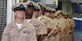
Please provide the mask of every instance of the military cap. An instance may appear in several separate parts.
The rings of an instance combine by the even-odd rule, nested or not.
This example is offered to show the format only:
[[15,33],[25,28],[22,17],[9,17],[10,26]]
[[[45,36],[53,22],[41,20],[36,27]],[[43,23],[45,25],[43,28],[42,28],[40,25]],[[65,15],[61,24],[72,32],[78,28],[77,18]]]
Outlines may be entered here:
[[70,14],[66,14],[66,17],[72,19],[72,16]]
[[14,11],[19,10],[21,10],[25,11],[25,7],[23,3],[16,3],[16,4],[12,6],[12,10]]
[[28,1],[24,3],[26,5],[32,3],[34,6],[35,4],[36,3],[32,1]]
[[60,10],[58,10],[54,13],[58,15],[59,14],[61,14],[59,13],[63,11]]
[[52,8],[51,7],[51,12],[54,12],[55,14],[56,10],[57,9]]
[[40,5],[36,4],[34,7],[34,10],[37,11],[41,10],[41,9]]
[[24,3],[26,9],[29,8],[33,8],[34,9],[35,2],[31,1],[28,1]]
[[67,14],[63,11],[60,11],[59,14],[63,14],[65,15]]
[[39,3],[35,3],[40,7],[41,11],[43,8],[43,4],[41,2],[37,2]]
[[45,11],[46,12],[51,12],[51,11],[50,7],[44,7],[46,8]]
[[43,12],[44,11],[46,10],[46,5],[40,5],[40,6]]
[[57,14],[58,17],[61,13],[62,16],[66,16],[66,13],[62,12],[64,11],[59,10],[54,14]]

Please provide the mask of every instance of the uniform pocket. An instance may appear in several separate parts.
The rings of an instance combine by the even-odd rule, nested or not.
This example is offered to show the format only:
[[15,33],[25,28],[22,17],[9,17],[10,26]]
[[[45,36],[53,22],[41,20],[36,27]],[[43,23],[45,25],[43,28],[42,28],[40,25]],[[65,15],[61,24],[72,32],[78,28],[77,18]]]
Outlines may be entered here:
[[27,30],[23,31],[22,35],[25,36],[30,36],[31,35],[31,31],[30,30]]
[[10,41],[16,40],[15,39],[15,33],[12,31],[9,32]]
[[30,35],[30,31],[25,30],[25,31],[22,32],[22,40],[25,41],[30,41],[30,37],[31,37]]
[[9,34],[10,37],[15,36],[15,35],[14,31],[10,31]]

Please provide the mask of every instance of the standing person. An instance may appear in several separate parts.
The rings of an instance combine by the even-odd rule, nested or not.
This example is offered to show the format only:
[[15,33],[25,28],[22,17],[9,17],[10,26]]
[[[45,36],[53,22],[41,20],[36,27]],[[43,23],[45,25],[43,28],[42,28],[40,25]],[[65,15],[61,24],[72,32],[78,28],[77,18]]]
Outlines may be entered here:
[[50,33],[48,34],[49,38],[48,36],[48,41],[59,41],[59,35],[58,31],[59,33],[59,28],[57,27],[58,25],[58,21],[56,17],[55,19],[55,9],[52,9],[51,14],[51,28],[48,29],[51,29]]
[[71,16],[67,14],[67,20],[70,26],[69,29],[68,37],[68,41],[74,41],[74,36],[73,35],[74,27],[75,25],[74,20]]
[[15,14],[15,18],[14,22],[12,22],[5,27],[2,37],[2,41],[37,41],[35,29],[31,24],[26,22],[25,17],[25,8],[23,4],[24,3],[18,3],[14,5],[13,6],[13,10]]
[[46,21],[44,19],[45,9],[44,5],[43,5],[39,3],[37,3],[40,7],[40,13],[39,11],[40,16],[37,18],[43,22]]
[[41,17],[41,9],[39,5],[37,4],[35,4],[33,15],[33,17],[38,19],[39,17],[40,15]]
[[51,17],[51,11],[49,7],[46,7],[44,16],[40,19],[43,20],[44,24],[45,23],[47,29],[47,33],[43,40],[41,41],[49,41],[49,37],[47,37],[51,35],[48,35],[52,29],[51,30],[52,26],[51,21],[50,15]]
[[[26,5],[27,7],[26,7],[27,9],[26,9],[26,20],[27,20],[27,22],[31,23],[35,27],[35,30],[36,30],[37,40],[40,41],[40,37],[47,33],[47,30],[44,23],[41,21],[35,18],[33,18],[33,13],[34,13],[34,6],[32,2],[29,2],[29,4],[27,4],[28,2],[24,3],[28,5]],[[31,11],[33,11],[32,13]],[[28,18],[30,16],[30,18]],[[30,4],[30,3],[32,3]],[[37,14],[35,13],[35,14]],[[29,15],[29,14],[31,14]],[[29,12],[30,12],[30,13]],[[31,16],[30,15],[31,15]]]
[[67,27],[67,26],[66,22],[67,24],[66,20],[67,22],[65,15],[61,10],[57,16],[58,20],[58,26],[60,30],[59,35],[60,33],[60,41],[65,41],[66,33],[67,35],[67,29],[66,31]]
[[50,19],[51,13],[50,8],[46,7],[45,13],[43,19],[44,19],[44,23],[45,23],[47,29],[50,28],[51,28],[51,17]]
[[51,12],[50,7],[46,7],[45,13],[45,17],[46,16],[50,18],[51,14]]
[[51,19],[54,19],[55,17],[55,13],[56,11],[53,7],[51,10]]

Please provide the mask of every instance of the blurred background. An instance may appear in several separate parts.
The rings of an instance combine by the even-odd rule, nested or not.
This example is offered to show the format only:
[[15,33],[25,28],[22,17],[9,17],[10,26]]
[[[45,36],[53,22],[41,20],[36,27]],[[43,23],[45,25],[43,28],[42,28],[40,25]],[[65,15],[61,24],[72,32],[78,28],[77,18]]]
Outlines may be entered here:
[[[61,10],[69,14],[74,17],[75,22],[74,35],[74,41],[82,41],[82,0],[31,0],[32,1],[36,2],[40,2],[44,4],[53,8],[56,8],[56,10]],[[29,0],[0,0],[0,41],[1,41],[2,34],[3,30],[6,25],[7,24],[13,21],[14,19],[14,15],[12,9],[12,5],[14,5],[16,3],[22,2],[31,1]]]

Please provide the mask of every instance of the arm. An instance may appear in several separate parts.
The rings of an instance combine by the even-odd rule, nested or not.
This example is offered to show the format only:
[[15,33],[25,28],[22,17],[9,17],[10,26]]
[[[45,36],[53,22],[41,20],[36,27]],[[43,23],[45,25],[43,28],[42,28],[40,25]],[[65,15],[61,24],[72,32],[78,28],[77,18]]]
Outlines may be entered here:
[[59,32],[59,29],[57,25],[55,28],[51,30],[51,31],[48,35],[48,36],[55,35]]
[[39,25],[37,28],[37,32],[35,33],[37,33],[37,37],[38,41],[42,40],[46,35],[47,34],[47,30],[45,24],[43,22],[39,22],[38,26]]
[[4,30],[3,33],[2,37],[2,41],[9,41],[9,25],[7,25]]

